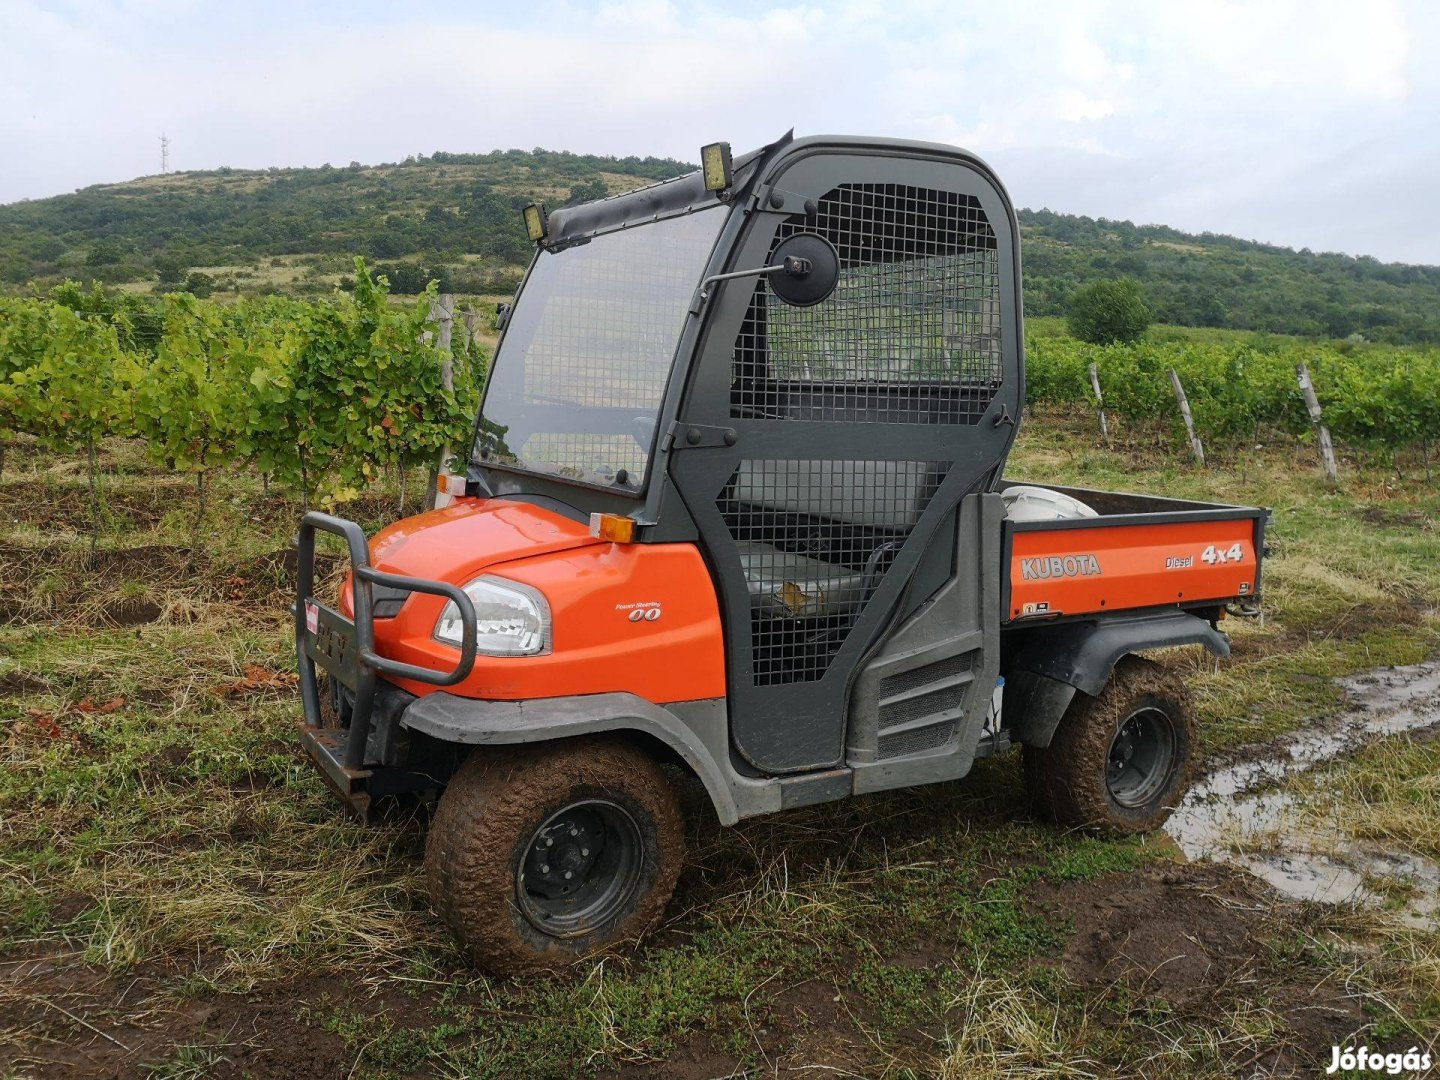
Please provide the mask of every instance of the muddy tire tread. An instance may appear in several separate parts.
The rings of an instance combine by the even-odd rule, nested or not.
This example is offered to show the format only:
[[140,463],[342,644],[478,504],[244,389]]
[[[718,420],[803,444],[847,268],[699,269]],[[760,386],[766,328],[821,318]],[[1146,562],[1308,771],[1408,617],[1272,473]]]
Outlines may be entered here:
[[[578,739],[561,744],[488,748],[471,754],[452,779],[438,805],[427,840],[424,868],[435,913],[449,926],[473,961],[499,975],[558,970],[604,948],[637,939],[660,918],[673,892],[684,853],[683,821],[674,791],[655,761],[636,747],[611,740]],[[532,927],[512,901],[519,847],[548,814],[578,797],[621,792],[645,820],[638,820],[642,833],[653,830],[656,850],[645,852],[643,885],[634,907],[596,935],[567,940],[548,937]]]
[[[1198,763],[1198,748],[1188,691],[1179,676],[1153,661],[1132,655],[1121,658],[1100,696],[1078,695],[1056,729],[1049,748],[1023,747],[1025,780],[1035,811],[1063,826],[1116,835],[1150,832],[1164,824],[1190,783]],[[1148,808],[1121,808],[1110,796],[1104,780],[1110,747],[1121,718],[1144,698],[1162,702],[1176,727],[1179,763],[1161,798]]]

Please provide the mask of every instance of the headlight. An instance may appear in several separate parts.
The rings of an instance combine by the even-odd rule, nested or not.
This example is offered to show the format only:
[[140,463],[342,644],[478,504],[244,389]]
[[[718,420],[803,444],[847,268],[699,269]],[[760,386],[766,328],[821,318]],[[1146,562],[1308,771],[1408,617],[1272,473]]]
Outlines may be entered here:
[[[529,586],[489,576],[483,576],[466,585],[463,590],[472,602],[476,613],[477,652],[497,656],[535,655],[548,652],[550,644],[550,611],[544,595]],[[452,600],[444,607],[434,632],[435,639],[458,647],[462,644],[463,624],[458,607]]]

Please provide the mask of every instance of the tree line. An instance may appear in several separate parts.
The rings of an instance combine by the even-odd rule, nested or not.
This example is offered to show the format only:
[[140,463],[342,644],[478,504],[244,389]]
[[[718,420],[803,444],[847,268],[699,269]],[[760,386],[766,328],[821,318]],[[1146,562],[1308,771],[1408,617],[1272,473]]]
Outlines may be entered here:
[[[421,291],[430,279],[440,279],[445,291],[471,293],[511,291],[532,251],[518,220],[521,207],[537,199],[554,206],[683,174],[694,166],[669,159],[577,155],[539,149],[485,154],[433,153],[386,165],[257,170],[219,169],[88,188],[72,194],[0,207],[0,283],[16,293],[42,291],[66,277],[115,283],[152,282],[159,288],[204,292],[219,285],[207,267],[258,267],[274,259],[302,259],[313,272],[277,285],[239,275],[226,287],[243,292],[327,293],[331,286],[320,274],[342,272],[356,253],[384,267],[395,291]],[[1027,310],[1033,315],[1062,315],[1076,291],[1097,278],[1131,277],[1142,283],[1156,319],[1165,323],[1396,343],[1440,343],[1440,267],[1383,263],[1373,258],[1310,252],[1211,234],[1189,234],[1165,227],[1027,209],[1021,213]]]
[[1236,329],[1321,338],[1359,337],[1372,342],[1440,344],[1440,267],[1387,263],[1372,258],[1292,249],[1212,234],[1191,235],[1163,226],[1138,226],[1130,222],[1088,218],[1044,210],[1020,212],[1024,250],[1026,312],[1039,316],[1066,315],[1075,293],[1098,278],[1129,277],[1141,283],[1155,320],[1174,325]]

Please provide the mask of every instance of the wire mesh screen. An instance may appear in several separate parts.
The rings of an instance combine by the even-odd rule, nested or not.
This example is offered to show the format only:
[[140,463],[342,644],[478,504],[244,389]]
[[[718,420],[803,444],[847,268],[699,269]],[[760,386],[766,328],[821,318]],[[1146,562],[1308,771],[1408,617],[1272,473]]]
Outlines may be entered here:
[[749,589],[754,682],[758,685],[815,681],[822,677],[943,479],[945,466],[939,462],[757,459],[744,461],[720,495],[719,508],[736,545]]
[[963,654],[883,679],[880,689],[878,757],[885,759],[934,748],[946,743],[954,732],[961,712],[974,683],[966,678],[972,668],[973,654]]
[[487,390],[476,450],[480,458],[603,485],[638,487],[643,481],[657,415],[689,304],[726,214],[709,210],[597,237],[561,251],[542,253],[533,267],[510,320]]
[[999,255],[995,234],[977,199],[960,193],[893,184],[840,185],[820,199],[815,216],[794,215],[780,225],[774,243],[798,232],[816,232],[836,245],[842,273],[832,297],[812,307],[789,307],[773,295],[763,280],[757,283],[733,356],[732,416],[788,420],[945,424],[978,422],[1002,381]]
[[883,734],[879,737],[878,758],[883,759],[901,757],[940,747],[948,741],[954,733],[957,723],[954,719],[929,726],[906,730],[887,735]]

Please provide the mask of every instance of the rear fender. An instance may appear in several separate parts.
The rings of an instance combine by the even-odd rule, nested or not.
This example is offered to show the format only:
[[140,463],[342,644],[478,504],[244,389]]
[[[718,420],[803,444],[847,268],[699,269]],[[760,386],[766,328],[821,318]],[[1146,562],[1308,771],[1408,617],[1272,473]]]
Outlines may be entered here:
[[1060,720],[1077,691],[1096,697],[1102,692],[1116,663],[1126,654],[1200,643],[1219,658],[1230,655],[1229,639],[1202,618],[1178,611],[1111,616],[1094,622],[1080,622],[1027,630],[1006,674],[1006,708],[1012,740],[1036,747],[1048,746]]

